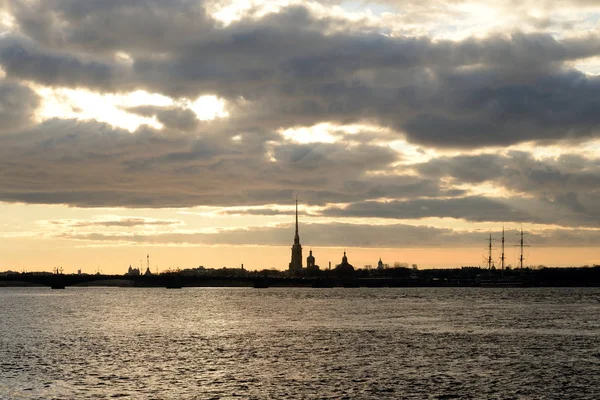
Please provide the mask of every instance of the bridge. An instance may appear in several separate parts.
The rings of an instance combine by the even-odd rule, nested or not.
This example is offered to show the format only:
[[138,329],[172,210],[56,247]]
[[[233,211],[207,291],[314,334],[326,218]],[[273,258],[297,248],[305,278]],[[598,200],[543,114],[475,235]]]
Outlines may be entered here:
[[309,287],[320,288],[343,287],[402,287],[425,286],[447,286],[440,283],[425,282],[419,279],[369,278],[303,277],[278,277],[254,275],[240,276],[231,276],[205,275],[189,276],[177,274],[143,275],[108,275],[46,274],[25,273],[0,276],[0,281],[13,286],[24,285],[32,285],[49,287],[53,289],[64,289],[69,286],[110,286],[133,287],[158,287],[178,289],[185,287],[252,287],[256,288],[279,287]]
[[155,287],[176,288],[205,286],[218,287],[313,287],[317,288],[338,287],[468,287],[472,286],[487,287],[600,287],[600,265],[595,267],[530,269],[507,271],[488,271],[480,268],[466,269],[454,269],[424,270],[414,274],[399,276],[373,276],[366,271],[360,270],[351,275],[337,276],[328,271],[322,271],[318,277],[305,276],[291,277],[282,274],[271,274],[249,271],[243,274],[209,273],[198,275],[189,275],[177,272],[154,275],[106,275],[31,273],[9,273],[0,275],[0,286],[14,286],[35,285],[61,289],[71,286],[112,286],[135,287]]

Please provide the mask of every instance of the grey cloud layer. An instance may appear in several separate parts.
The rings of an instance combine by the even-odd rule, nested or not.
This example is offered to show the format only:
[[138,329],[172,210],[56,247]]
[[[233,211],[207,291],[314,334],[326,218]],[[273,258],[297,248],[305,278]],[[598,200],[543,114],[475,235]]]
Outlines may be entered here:
[[[500,231],[472,231],[464,232],[425,226],[415,226],[399,224],[389,225],[376,225],[331,223],[329,224],[303,224],[301,232],[305,246],[309,246],[313,243],[318,246],[361,247],[395,247],[408,248],[470,246],[480,247],[490,233],[496,238],[500,238]],[[223,230],[217,233],[184,233],[147,235],[141,234],[85,234],[69,233],[61,234],[60,237],[77,240],[105,242],[123,242],[145,244],[184,244],[263,245],[288,246],[293,230],[293,225],[280,225],[275,227],[253,227],[246,229]],[[538,247],[559,245],[563,247],[574,246],[595,246],[600,238],[600,231],[558,229],[528,234],[528,242]],[[506,229],[507,245],[516,244],[517,230]]]
[[131,217],[129,218],[125,218],[101,220],[55,220],[45,221],[46,223],[64,228],[92,228],[99,227],[112,228],[119,227],[128,228],[142,226],[148,227],[153,226],[157,227],[168,226],[172,227],[183,224],[182,221],[176,220],[169,220],[145,218]]
[[[258,20],[243,20],[224,28],[206,15],[199,2],[181,0],[172,2],[130,0],[122,2],[43,1],[20,6],[21,2],[15,1],[14,14],[21,28],[21,35],[8,35],[0,40],[0,62],[10,76],[54,85],[87,86],[100,90],[127,90],[142,88],[175,96],[193,97],[203,93],[215,93],[234,102],[241,96],[248,102],[236,109],[235,127],[260,126],[265,129],[312,124],[328,120],[348,122],[370,119],[404,132],[411,141],[431,146],[456,147],[498,146],[530,140],[592,137],[599,132],[600,78],[586,76],[569,68],[563,63],[600,54],[600,41],[597,35],[582,38],[558,40],[544,34],[516,34],[455,42],[407,37],[387,37],[354,23],[333,18],[317,18],[301,7],[292,7]],[[114,54],[121,51],[132,56],[132,66],[115,61]],[[331,33],[329,29],[340,24],[348,28]],[[184,130],[194,127],[184,120]],[[178,117],[162,113],[164,119]]]
[[44,46],[59,49],[73,49],[87,53],[110,53],[116,50],[131,52],[167,53],[191,39],[200,37],[213,27],[213,22],[207,18],[202,1],[178,0],[108,0],[90,1],[68,0],[31,0],[23,1],[9,1],[9,9],[15,17],[23,33]]
[[345,207],[330,207],[323,210],[323,215],[334,217],[360,217],[406,219],[414,219],[430,217],[446,217],[463,219],[475,222],[487,221],[550,224],[565,226],[579,226],[600,227],[600,160],[590,159],[574,154],[565,154],[556,159],[536,160],[529,153],[513,151],[506,155],[488,154],[437,158],[425,163],[412,166],[419,175],[432,181],[441,180],[450,185],[473,185],[487,183],[507,194],[503,196],[463,196],[450,198],[410,199],[391,201],[365,201],[353,203]]
[[[241,205],[290,204],[295,193],[299,192],[303,202],[310,204],[351,203],[348,207],[326,207],[321,215],[331,217],[368,217],[406,219],[433,217],[451,217],[470,221],[525,222],[571,226],[600,226],[600,193],[600,161],[567,154],[557,159],[535,160],[528,153],[519,152],[438,158],[426,163],[392,169],[388,166],[398,158],[390,149],[365,144],[351,147],[342,144],[296,144],[248,134],[234,142],[226,135],[204,135],[193,140],[186,136],[165,136],[151,130],[131,134],[99,123],[53,120],[15,135],[0,136],[0,200],[36,203],[64,203],[85,207],[106,206],[145,207],[181,207],[199,205]],[[456,189],[454,185],[489,183],[515,194],[508,197],[467,196],[468,191]],[[368,170],[390,170],[388,175],[369,175]],[[370,200],[381,198],[398,200],[382,202]],[[267,160],[269,153],[276,161]]]
[[0,80],[0,132],[13,131],[17,129],[23,128],[31,124],[36,110],[39,104],[39,98],[32,90],[25,86],[4,80]]
[[[116,64],[109,64],[66,52],[50,51],[41,48],[27,38],[20,35],[4,35],[0,40],[0,62],[4,70],[9,77],[32,81],[49,86],[63,86],[79,88],[88,88],[103,91],[110,91],[116,89],[117,77],[125,71]],[[124,81],[121,85],[126,89],[127,85]]]
[[510,201],[483,197],[464,197],[449,199],[424,199],[404,201],[379,202],[371,201],[352,204],[344,208],[333,207],[325,210],[323,215],[338,217],[370,217],[404,219],[415,219],[427,217],[440,217],[459,218],[477,222],[488,221],[516,221],[541,222],[532,219],[529,214],[511,207]]
[[422,174],[431,178],[451,178],[463,183],[478,183],[487,182],[537,199],[537,205],[531,209],[531,213],[545,216],[545,220],[557,223],[566,223],[569,219],[572,224],[588,224],[598,226],[600,222],[600,160],[591,159],[575,154],[565,154],[556,159],[536,160],[530,154],[522,152],[511,152],[505,156],[496,154],[488,154],[476,156],[461,156],[453,158],[442,158],[426,164],[417,165],[416,169]]
[[[397,159],[397,154],[389,148],[367,144],[349,145],[343,143],[329,144],[322,143],[298,144],[282,141],[270,141],[274,137],[260,133],[245,132],[239,142],[217,132],[192,139],[187,136],[164,135],[152,130],[139,131],[134,134],[99,123],[67,120],[50,120],[39,126],[0,137],[0,200],[36,203],[64,203],[81,206],[181,207],[199,205],[226,205],[290,203],[296,191],[302,191],[304,202],[319,204],[335,201],[359,200],[374,195],[406,191],[411,195],[437,195],[443,192],[434,182],[408,176],[390,180],[365,177],[366,172],[385,168]],[[276,160],[269,161],[268,153]]]
[[[303,7],[290,7],[258,19],[243,19],[224,28],[209,17],[200,2],[188,0],[16,1],[7,2],[18,28],[0,36],[0,64],[7,77],[0,84],[0,201],[67,204],[75,206],[178,207],[201,205],[244,205],[289,204],[297,191],[308,204],[352,203],[347,207],[329,206],[322,213],[333,218],[354,217],[410,218],[449,217],[475,221],[531,222],[574,226],[600,226],[599,162],[571,155],[552,161],[538,161],[524,153],[439,158],[421,166],[394,166],[403,156],[376,141],[389,141],[396,136],[366,132],[350,136],[338,132],[335,143],[297,144],[284,139],[278,129],[329,121],[342,123],[369,122],[391,127],[394,135],[405,135],[410,142],[437,148],[472,148],[507,145],[527,141],[551,142],[568,139],[572,143],[596,137],[600,121],[600,78],[577,72],[568,63],[600,54],[600,40],[596,31],[585,37],[560,40],[546,34],[515,33],[453,42],[420,37],[382,35],[386,28],[330,17],[318,18]],[[190,110],[178,105],[166,107],[140,106],[127,111],[156,118],[166,126],[162,132],[144,126],[132,134],[97,122],[52,120],[36,125],[32,118],[40,100],[22,81],[82,88],[108,93],[144,89],[181,99],[211,93],[226,98],[231,118],[200,122]],[[506,196],[475,196],[463,187],[486,182],[508,190]],[[376,199],[393,199],[384,204]]]

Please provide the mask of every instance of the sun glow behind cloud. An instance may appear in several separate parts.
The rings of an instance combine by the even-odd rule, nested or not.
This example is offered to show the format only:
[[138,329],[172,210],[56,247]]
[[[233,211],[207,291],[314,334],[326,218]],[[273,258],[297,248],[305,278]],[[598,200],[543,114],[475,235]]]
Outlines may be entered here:
[[33,87],[42,99],[42,104],[38,112],[38,119],[42,121],[53,118],[70,118],[84,120],[94,120],[132,131],[136,130],[142,124],[148,125],[158,129],[162,127],[155,117],[145,117],[128,112],[125,108],[146,105],[150,105],[162,107],[173,104],[171,98],[158,94],[151,94],[141,90],[125,94],[102,94],[86,90],[62,88],[42,87]]
[[42,103],[37,112],[37,117],[39,121],[55,118],[69,118],[83,120],[95,120],[134,132],[140,125],[147,125],[159,130],[164,126],[158,121],[156,116],[144,116],[128,111],[128,109],[142,106],[165,107],[171,107],[176,106],[189,109],[194,112],[199,120],[205,121],[230,116],[225,107],[225,101],[213,95],[206,95],[200,96],[194,100],[182,99],[177,101],[158,93],[151,93],[141,90],[120,94],[105,94],[79,89],[57,88],[35,85],[31,84],[33,88],[41,98]]
[[203,95],[192,101],[187,100],[182,103],[195,113],[198,119],[203,121],[210,120],[217,118],[225,118],[229,116],[229,112],[226,109],[226,105],[225,100],[219,98],[213,95]]
[[250,13],[254,18],[259,18],[271,13],[275,13],[295,2],[288,0],[271,0],[267,1],[261,0],[231,0],[228,2],[211,2],[209,5],[208,10],[215,19],[226,25],[228,25],[243,18],[248,16]]
[[[596,96],[593,74],[600,73],[599,58],[563,59],[563,49],[577,41],[573,54],[595,54],[594,42],[586,43],[585,36],[598,31],[598,7],[567,1],[551,2],[499,0],[495,2],[409,0],[401,2],[265,0],[213,2],[207,13],[218,20],[199,20],[161,47],[128,31],[107,32],[76,19],[69,20],[69,13],[43,9],[16,17],[0,14],[0,29],[31,41],[28,51],[39,49],[41,70],[68,75],[55,82],[28,70],[29,61],[1,48],[0,57],[5,73],[6,109],[28,109],[20,104],[37,104],[26,90],[15,90],[14,82],[30,87],[43,98],[35,122],[17,113],[8,116],[16,122],[1,158],[8,171],[2,185],[5,202],[63,202],[54,208],[40,205],[21,210],[12,204],[4,215],[17,213],[21,218],[3,226],[7,237],[38,208],[37,220],[65,220],[51,226],[55,234],[110,233],[115,241],[80,237],[76,245],[102,246],[122,242],[123,234],[146,236],[138,241],[124,240],[135,247],[159,242],[169,246],[186,246],[198,239],[191,234],[239,231],[255,244],[252,227],[282,225],[282,237],[290,234],[285,226],[293,223],[291,191],[298,191],[301,202],[319,205],[301,216],[302,224],[410,225],[464,230],[499,229],[499,220],[512,213],[512,225],[528,214],[531,221],[547,221],[548,229],[593,225],[595,218],[597,162],[600,149],[595,132],[572,138],[567,131],[579,132],[599,124],[590,114],[588,123],[575,121],[588,110],[572,76],[589,84],[590,100]],[[460,106],[462,91],[479,100],[481,91],[499,106],[519,112],[505,116],[519,131],[521,116],[528,122],[555,110],[543,100],[552,97],[573,107],[573,120],[562,119],[567,133],[544,135],[554,127],[542,124],[536,134],[502,132],[506,140],[490,141],[494,129],[472,131],[463,123],[454,133],[467,140],[453,142],[452,131],[442,124],[428,133],[409,123],[417,113],[455,116],[458,122],[472,119],[486,128],[487,114],[474,106]],[[148,53],[161,55],[145,59],[152,74],[122,75],[108,86],[85,90],[85,78],[74,88],[39,86],[73,81],[68,70],[41,64],[58,59],[89,60],[88,48],[76,40],[70,43],[57,25],[83,28],[76,36],[107,45],[106,52],[93,55],[108,68],[117,65],[117,71],[134,71]],[[97,148],[93,129],[100,124],[71,121],[42,125],[58,127],[57,138],[73,124],[86,130],[74,149],[64,146],[36,152],[41,146],[25,148],[27,142],[37,143],[36,131],[21,128],[50,118],[99,121],[134,132],[141,127],[147,137],[160,139],[141,142],[136,135],[119,135],[113,147]],[[171,32],[173,21],[169,14],[178,2],[157,2],[151,19],[138,21],[158,32]],[[32,20],[38,24],[36,13],[57,23],[40,37],[25,28]],[[536,86],[536,70],[521,76],[535,60],[537,49],[542,49],[539,63],[549,84]],[[110,2],[89,13],[90,19],[113,8],[112,20],[119,19],[121,2]],[[507,49],[506,60],[487,59],[485,52],[499,43]],[[475,81],[500,68],[509,72],[502,79]],[[361,213],[361,203],[397,202],[399,207],[376,206]],[[468,79],[446,89],[445,73]],[[215,68],[194,74],[202,60],[214,61]],[[320,213],[329,206],[348,207],[349,213]],[[111,210],[76,208],[104,204],[125,208]],[[139,86],[169,93],[125,92]],[[574,72],[569,76],[545,75],[560,68]],[[531,92],[537,107],[518,102]],[[33,226],[32,237],[42,237],[47,227]],[[460,212],[450,213],[440,206],[452,201]],[[545,60],[547,44],[558,59]],[[24,98],[15,108],[9,100],[17,94]],[[306,151],[312,162],[295,162]],[[552,82],[566,85],[565,98]],[[463,203],[464,197],[474,197],[482,203]],[[285,44],[285,49],[271,49],[273,41]],[[519,51],[531,55],[520,65]],[[13,37],[9,49],[24,44]],[[91,74],[82,61],[82,78]],[[178,219],[181,210],[181,224],[159,222]],[[492,128],[506,122],[491,120]],[[266,73],[247,74],[248,68]],[[488,90],[496,85],[509,91]],[[248,43],[257,45],[247,55]],[[409,63],[394,57],[407,55]],[[589,74],[582,78],[573,68]],[[345,240],[346,232],[334,233]],[[85,154],[99,156],[87,161]],[[196,208],[199,203],[215,207]],[[497,217],[491,222],[473,222]],[[221,119],[218,123],[199,122]]]
[[286,139],[301,143],[335,143],[335,137],[330,132],[334,126],[329,123],[322,123],[317,125],[309,127],[298,127],[283,129],[279,131]]
[[380,136],[382,140],[380,144],[387,144],[386,138],[391,137],[392,131],[388,128],[382,126],[371,124],[349,124],[341,125],[329,122],[323,122],[312,126],[297,126],[278,130],[278,133],[282,134],[286,139],[294,141],[298,143],[333,143],[342,138],[347,141],[353,141],[353,136],[363,134],[372,136],[374,141]]

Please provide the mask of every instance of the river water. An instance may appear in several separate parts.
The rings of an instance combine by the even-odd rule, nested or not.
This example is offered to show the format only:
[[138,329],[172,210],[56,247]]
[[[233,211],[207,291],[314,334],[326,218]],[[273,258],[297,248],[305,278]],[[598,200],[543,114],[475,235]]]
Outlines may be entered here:
[[0,288],[0,399],[72,399],[107,398],[158,399],[328,399],[455,399],[600,399],[600,288],[533,289],[431,288],[348,289],[253,288],[186,288],[179,290],[152,288],[69,288],[61,291],[39,288]]

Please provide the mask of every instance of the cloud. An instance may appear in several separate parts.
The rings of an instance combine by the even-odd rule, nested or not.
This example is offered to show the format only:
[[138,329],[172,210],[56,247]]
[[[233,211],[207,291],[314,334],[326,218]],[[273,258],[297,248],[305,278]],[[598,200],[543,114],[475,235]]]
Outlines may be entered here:
[[62,228],[76,229],[83,228],[129,228],[142,226],[143,227],[172,227],[182,225],[184,222],[177,220],[171,220],[135,217],[118,217],[118,218],[87,220],[82,220],[64,219],[41,221],[46,225],[56,226]]
[[197,129],[199,125],[199,121],[195,113],[190,109],[179,107],[168,107],[146,106],[139,106],[127,108],[126,111],[138,114],[147,117],[156,116],[159,122],[165,126],[165,130],[170,131],[176,131],[191,132]]
[[[391,167],[400,157],[391,148],[371,144],[319,143],[300,144],[263,134],[248,132],[235,141],[219,132],[207,133],[193,139],[185,135],[166,135],[151,129],[131,133],[99,123],[51,120],[37,126],[0,137],[0,197],[1,201],[49,204],[66,204],[83,207],[186,207],[199,205],[228,206],[278,204],[291,204],[296,192],[304,204],[324,206],[333,203],[349,203],[347,207],[327,206],[322,213],[325,217],[418,219],[429,217],[447,217],[472,221],[525,222],[571,226],[599,226],[600,216],[596,211],[600,196],[595,188],[600,182],[600,161],[568,153],[554,160],[538,161],[527,153],[514,151],[503,154],[464,155],[435,158],[426,163]],[[469,185],[491,184],[506,189],[505,196],[469,195]],[[254,213],[242,210],[242,214]]]
[[[301,224],[300,233],[304,246],[315,244],[324,247],[415,248],[433,247],[437,248],[460,247],[481,247],[491,233],[497,240],[501,235],[501,231],[465,231],[427,226],[416,226],[400,224],[385,225],[330,223],[322,224]],[[198,233],[134,234],[61,233],[57,236],[66,239],[99,242],[124,242],[133,244],[212,245],[257,245],[288,246],[293,237],[293,227],[290,223],[271,227],[253,227],[242,229],[222,230],[216,233]],[[592,230],[570,230],[559,229],[528,232],[527,241],[537,247],[558,246],[564,247],[575,246],[594,246],[600,238],[600,231]],[[508,238],[517,238],[518,230],[507,229],[504,235]]]
[[522,151],[511,151],[505,154],[464,155],[453,157],[443,157],[421,164],[417,164],[413,166],[420,174],[433,179],[446,179],[450,178],[462,183],[476,183],[489,182],[515,192],[551,199],[555,196],[564,195],[574,192],[584,196],[593,196],[598,194],[598,188],[600,184],[600,160],[573,153],[565,152],[558,157],[534,158],[530,153]]
[[[219,212],[220,214],[229,215],[246,215],[269,216],[286,216],[295,215],[296,211],[291,209],[287,210],[284,210],[272,208],[251,208],[247,209],[233,209],[235,210],[226,209]],[[313,215],[310,213],[302,210],[298,210],[298,215]]]
[[[170,2],[132,0],[124,2],[103,1],[82,5],[78,1],[14,3],[13,12],[22,33],[0,38],[0,61],[9,76],[45,84],[94,88],[100,91],[117,91],[143,89],[179,98],[193,98],[210,92],[235,104],[230,125],[243,128],[258,127],[267,130],[332,121],[346,124],[369,120],[395,129],[414,143],[435,147],[467,148],[508,145],[525,141],[596,137],[598,130],[599,78],[585,75],[567,66],[568,62],[600,55],[600,39],[595,35],[557,39],[551,35],[531,33],[495,34],[485,38],[468,38],[460,41],[436,40],[426,37],[387,35],[336,16],[317,16],[307,7],[291,6],[258,19],[244,19],[223,28],[207,15],[201,3],[183,0]],[[196,127],[189,114],[171,108],[158,116],[170,126],[189,131]],[[125,52],[131,61],[127,64],[115,62],[114,54]],[[330,32],[330,27],[343,24],[347,29]]]
[[176,47],[183,45],[187,38],[202,36],[207,28],[212,27],[212,22],[206,15],[202,1],[180,0],[172,0],[167,2],[160,0],[109,0],[86,2],[75,0],[36,0],[30,1],[12,0],[10,9],[23,33],[45,46],[61,49],[71,48],[88,53],[110,53],[116,49],[127,53],[146,52],[165,53]]
[[34,115],[36,110],[39,105],[39,98],[32,90],[25,86],[5,80],[0,80],[0,132],[4,132],[12,130],[24,128],[33,123]]
[[589,158],[578,154],[566,153],[554,158],[548,157],[541,159],[536,159],[529,153],[521,151],[512,151],[505,154],[462,155],[454,157],[443,157],[412,166],[423,176],[432,179],[452,180],[453,184],[475,185],[485,183],[497,188],[504,188],[509,193],[513,193],[513,197],[505,200],[509,205],[518,203],[527,210],[528,215],[523,221],[551,223],[572,226],[600,226],[600,214],[597,210],[600,203],[600,161],[596,158]]
[[509,145],[524,141],[572,139],[594,137],[598,132],[599,121],[597,115],[593,110],[600,100],[599,94],[600,80],[574,71],[559,73],[540,73],[528,82],[516,83],[507,82],[503,72],[495,71],[485,71],[481,73],[453,74],[445,77],[443,97],[437,99],[441,105],[430,104],[428,111],[421,113],[402,125],[413,142],[440,147],[454,147],[461,148]]
[[[249,132],[244,132],[238,141],[216,132],[193,138],[187,136],[162,134],[152,129],[140,130],[133,134],[101,123],[54,119],[16,133],[0,137],[0,182],[1,187],[0,198],[4,201],[52,204],[59,203],[86,207],[109,206],[144,207],[180,207],[200,205],[254,205],[290,203],[295,192],[301,190],[305,202],[313,204],[364,198],[371,192],[383,191],[381,179],[367,177],[368,172],[385,168],[397,159],[396,152],[387,147],[367,144],[348,145],[343,143],[328,144],[320,143],[301,144],[285,141],[271,142],[272,136]],[[436,194],[435,183],[408,177],[396,177],[394,185],[390,185],[390,191],[404,187],[412,193],[423,192]]]
[[322,215],[330,217],[357,217],[407,219],[417,219],[431,217],[464,219],[468,221],[480,222],[484,221],[507,222],[543,222],[526,211],[516,208],[514,202],[509,199],[492,198],[477,196],[446,199],[421,199],[401,201],[388,201],[384,202],[372,201],[353,203],[345,207],[331,207],[324,210]]
[[[581,143],[599,135],[600,78],[577,70],[571,65],[600,55],[600,38],[594,30],[580,36],[510,30],[450,40],[430,35],[417,35],[385,26],[386,19],[347,18],[315,6],[292,5],[264,15],[247,16],[226,26],[213,18],[204,7],[206,3],[188,0],[32,1],[14,1],[8,5],[15,24],[0,37],[0,64],[6,76],[0,87],[2,134],[0,142],[0,201],[95,207],[184,207],[200,205],[229,206],[290,204],[296,192],[306,204],[327,207],[322,215],[332,218],[407,218],[447,217],[473,221],[521,221],[568,226],[597,226],[600,176],[597,159],[565,155],[554,160],[540,160],[525,152],[497,150],[518,143]],[[126,111],[158,119],[163,130],[142,126],[131,133],[93,121],[48,120],[36,125],[31,122],[38,103],[37,96],[24,85],[75,88],[115,94],[141,90],[168,97],[170,105],[129,107]],[[283,133],[325,122],[333,127],[359,123],[378,128],[354,133],[331,132],[331,143],[299,143]],[[190,107],[190,99],[212,94],[225,103],[228,117],[202,122]],[[432,160],[412,166],[394,144],[394,139],[406,140]],[[404,2],[402,7],[452,7],[461,2],[423,2]],[[482,194],[475,189],[484,183],[503,192]],[[464,150],[485,149],[486,154],[464,155]]]
[[[369,120],[394,128],[414,143],[435,147],[466,148],[509,145],[525,141],[596,137],[599,121],[595,111],[600,94],[598,79],[567,68],[563,62],[599,54],[598,38],[560,42],[544,35],[517,35],[459,42],[434,43],[427,39],[388,38],[378,35],[339,35],[325,36],[316,32],[289,31],[283,32],[269,29],[245,34],[250,42],[241,41],[247,48],[231,43],[198,46],[184,55],[163,61],[142,60],[134,67],[141,80],[167,86],[151,88],[170,92],[170,85],[197,91],[214,91],[227,98],[242,97],[248,101],[239,111],[238,121],[270,129],[332,121],[346,124]],[[275,37],[295,50],[292,55],[271,45]],[[213,47],[218,48],[207,66],[204,55]],[[261,61],[255,60],[251,48],[261,53]]]
[[479,183],[488,181],[500,183],[506,188],[524,193],[549,192],[556,190],[567,191],[581,191],[585,188],[595,190],[600,182],[600,160],[573,153],[565,152],[557,157],[534,158],[529,152],[521,151],[510,151],[505,154],[495,154],[461,155],[453,157],[442,157],[430,160],[426,163],[416,164],[411,166],[422,175],[433,178],[452,178],[464,183]]
[[[19,79],[30,80],[43,85],[94,89],[104,91],[114,90],[117,86],[118,76],[127,71],[115,64],[95,60],[66,52],[49,51],[41,48],[35,43],[20,35],[9,34],[0,37],[0,63],[7,76]],[[125,88],[128,83],[122,82],[120,87]]]

